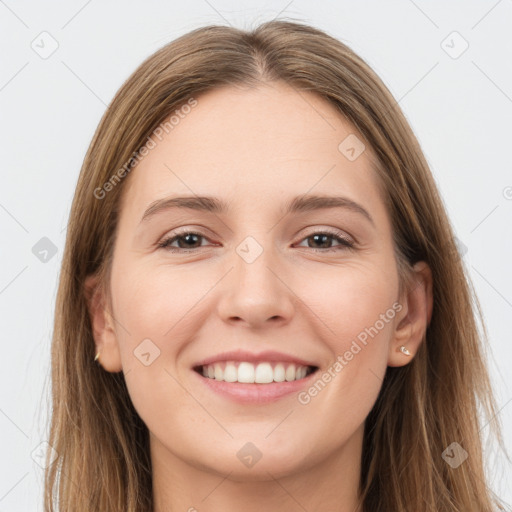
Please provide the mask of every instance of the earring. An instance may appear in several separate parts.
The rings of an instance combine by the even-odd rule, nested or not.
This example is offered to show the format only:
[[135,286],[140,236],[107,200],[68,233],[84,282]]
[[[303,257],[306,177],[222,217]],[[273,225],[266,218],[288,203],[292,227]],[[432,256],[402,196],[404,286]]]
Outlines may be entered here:
[[95,357],[94,360],[95,361],[97,361],[99,359],[100,353],[101,352],[98,352]]
[[404,346],[403,345],[399,347],[399,350],[404,354],[408,356],[412,355],[411,354],[409,350]]

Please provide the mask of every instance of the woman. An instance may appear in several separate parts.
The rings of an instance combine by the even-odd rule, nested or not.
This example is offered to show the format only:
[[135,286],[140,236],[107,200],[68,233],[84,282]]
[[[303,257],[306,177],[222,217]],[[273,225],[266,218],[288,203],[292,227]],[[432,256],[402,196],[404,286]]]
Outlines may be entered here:
[[59,456],[46,472],[46,510],[76,511],[261,510],[412,511],[490,511],[502,506],[486,487],[476,407],[482,406],[489,422],[496,414],[470,291],[446,212],[420,147],[391,94],[365,62],[341,42],[314,28],[296,22],[272,21],[250,31],[212,25],[188,33],[151,55],[121,87],[100,123],[84,161],[72,207],[56,309],[52,355],[53,413],[49,443]]

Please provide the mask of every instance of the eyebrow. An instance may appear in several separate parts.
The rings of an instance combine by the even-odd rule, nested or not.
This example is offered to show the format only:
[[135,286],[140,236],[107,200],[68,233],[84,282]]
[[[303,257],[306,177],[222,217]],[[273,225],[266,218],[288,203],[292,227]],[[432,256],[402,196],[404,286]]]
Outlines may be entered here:
[[[284,215],[331,208],[343,208],[363,215],[371,224],[375,226],[374,220],[368,211],[362,206],[356,202],[346,197],[325,195],[302,195],[294,198],[286,203],[282,211]],[[145,222],[158,213],[175,208],[186,209],[208,212],[216,214],[221,214],[226,213],[229,209],[229,204],[215,197],[207,196],[183,196],[181,197],[170,197],[157,200],[150,204],[144,213],[140,222]]]

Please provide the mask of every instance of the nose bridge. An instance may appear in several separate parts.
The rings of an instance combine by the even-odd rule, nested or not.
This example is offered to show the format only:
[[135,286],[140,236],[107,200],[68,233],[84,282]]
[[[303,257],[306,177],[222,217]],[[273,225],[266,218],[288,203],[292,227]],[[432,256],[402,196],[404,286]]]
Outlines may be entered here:
[[255,325],[277,317],[281,319],[289,319],[293,311],[292,293],[283,281],[283,274],[279,271],[281,264],[271,241],[273,237],[269,233],[268,236],[248,236],[235,247],[232,263],[234,267],[226,284],[228,288],[223,291],[218,311],[225,320],[235,317],[248,323]]
[[280,264],[276,262],[275,251],[271,244],[270,237],[266,237],[264,241],[260,235],[259,239],[263,241],[260,242],[252,236],[248,236],[236,247],[235,270],[234,268],[236,278],[243,286],[252,288],[254,292],[260,288],[268,293],[268,287],[275,288],[276,286],[275,280],[277,279],[275,273],[271,271],[272,266],[276,267]]

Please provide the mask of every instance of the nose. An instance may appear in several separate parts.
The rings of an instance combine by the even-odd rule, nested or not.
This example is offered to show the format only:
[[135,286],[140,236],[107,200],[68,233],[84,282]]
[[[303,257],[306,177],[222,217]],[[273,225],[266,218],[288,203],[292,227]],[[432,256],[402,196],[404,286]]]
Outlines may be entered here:
[[222,287],[219,291],[218,313],[224,322],[243,324],[252,328],[263,328],[269,325],[284,325],[289,322],[293,315],[296,297],[290,284],[286,282],[286,275],[279,263],[273,256],[273,251],[266,249],[251,263],[235,252],[232,260],[234,268],[229,273],[223,281]]

